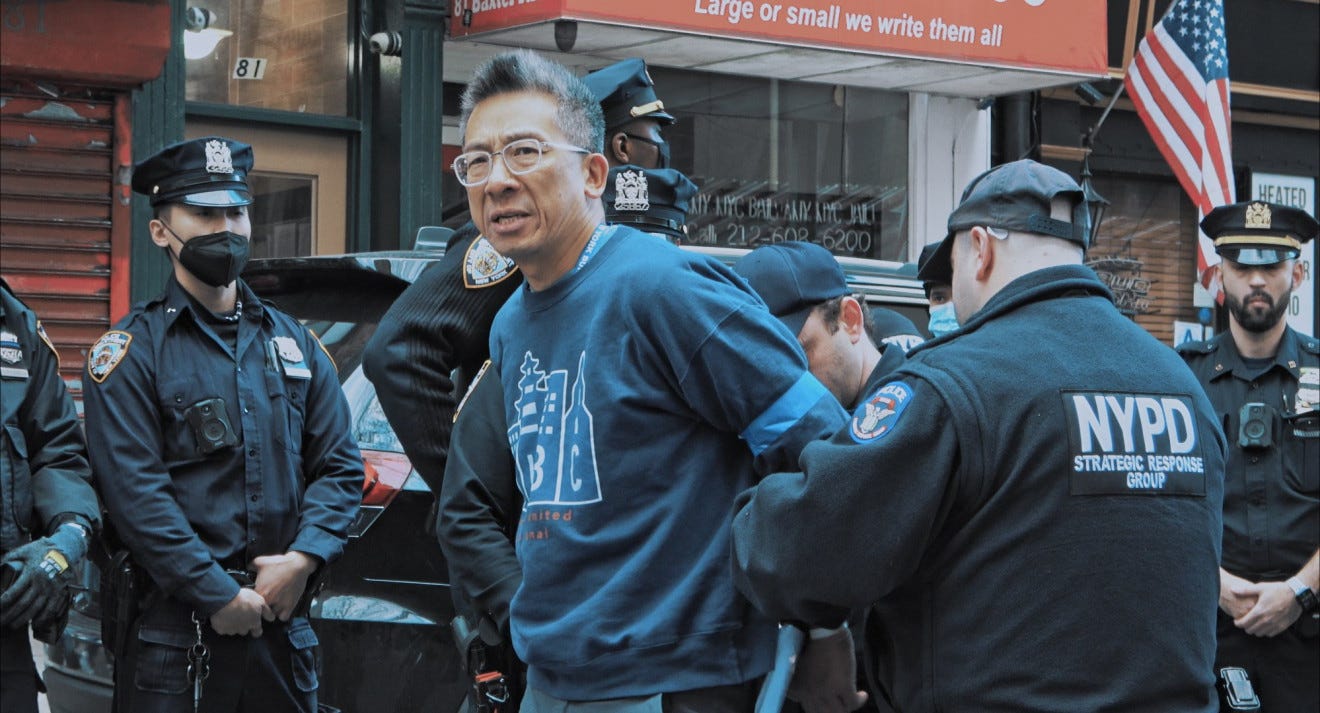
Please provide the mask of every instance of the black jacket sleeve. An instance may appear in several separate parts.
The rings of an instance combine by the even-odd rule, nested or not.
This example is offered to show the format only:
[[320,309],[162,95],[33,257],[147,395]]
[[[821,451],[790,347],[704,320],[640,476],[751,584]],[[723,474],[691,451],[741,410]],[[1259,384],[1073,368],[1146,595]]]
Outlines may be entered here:
[[513,542],[522,503],[516,484],[515,464],[507,439],[502,388],[493,369],[484,369],[467,396],[454,426],[452,444],[440,496],[439,539],[449,564],[452,582],[480,613],[489,617],[503,632],[507,632],[510,602],[521,581],[521,573]]
[[404,291],[383,317],[364,354],[364,371],[376,388],[379,402],[415,468],[434,493],[440,490],[456,401],[452,373],[459,368],[471,375],[488,358],[490,324],[501,306],[522,282],[521,273],[515,271],[503,279],[481,286],[468,286],[464,279],[464,264],[469,245],[480,236],[470,223],[455,234],[443,258],[423,273],[414,284]]

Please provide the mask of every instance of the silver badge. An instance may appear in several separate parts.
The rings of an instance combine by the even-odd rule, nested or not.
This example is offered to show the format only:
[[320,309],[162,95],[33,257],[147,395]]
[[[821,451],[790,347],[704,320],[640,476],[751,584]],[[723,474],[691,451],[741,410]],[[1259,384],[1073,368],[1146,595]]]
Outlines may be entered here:
[[300,349],[292,337],[282,336],[280,337],[275,337],[271,340],[275,345],[279,356],[284,362],[297,363],[304,361],[304,357]]
[[649,191],[646,176],[642,171],[627,170],[616,173],[614,211],[632,211],[643,212],[649,210]]
[[230,146],[223,141],[215,139],[209,141],[205,144],[206,162],[206,169],[208,173],[219,173],[230,174],[234,172]]

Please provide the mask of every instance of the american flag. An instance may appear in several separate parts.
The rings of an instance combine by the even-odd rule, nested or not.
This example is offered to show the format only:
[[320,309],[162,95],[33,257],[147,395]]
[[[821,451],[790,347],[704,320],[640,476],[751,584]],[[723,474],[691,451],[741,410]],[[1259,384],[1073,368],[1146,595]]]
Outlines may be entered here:
[[[1227,44],[1222,0],[1177,0],[1158,24],[1143,39],[1125,76],[1125,85],[1145,126],[1182,186],[1198,208],[1198,220],[1215,207],[1234,202],[1235,191],[1231,157],[1231,133]],[[1209,288],[1207,268],[1219,262],[1211,240],[1198,231],[1198,279]]]

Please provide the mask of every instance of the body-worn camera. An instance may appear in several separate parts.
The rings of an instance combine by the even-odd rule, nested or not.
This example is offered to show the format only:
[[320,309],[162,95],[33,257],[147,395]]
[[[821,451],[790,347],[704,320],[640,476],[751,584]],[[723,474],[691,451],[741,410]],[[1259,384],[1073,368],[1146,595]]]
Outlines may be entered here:
[[1274,410],[1263,403],[1253,402],[1242,405],[1239,416],[1239,423],[1238,444],[1241,449],[1265,449],[1273,446],[1274,418],[1275,414]]
[[224,400],[220,398],[211,398],[197,402],[184,411],[184,416],[192,429],[198,444],[198,452],[208,455],[224,448],[232,447],[238,444],[238,440],[230,423]]

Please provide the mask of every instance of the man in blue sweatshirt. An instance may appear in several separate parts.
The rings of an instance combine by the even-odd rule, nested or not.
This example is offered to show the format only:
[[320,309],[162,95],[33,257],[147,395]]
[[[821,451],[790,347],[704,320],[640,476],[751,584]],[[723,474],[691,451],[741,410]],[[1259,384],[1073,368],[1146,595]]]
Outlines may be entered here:
[[730,573],[729,516],[736,494],[754,483],[757,473],[791,466],[805,443],[834,432],[846,418],[825,388],[811,375],[793,338],[729,268],[626,226],[607,226],[601,200],[608,174],[599,104],[586,86],[561,66],[521,50],[498,56],[481,67],[462,98],[463,152],[454,163],[456,177],[466,188],[474,221],[496,249],[517,263],[526,280],[497,315],[491,334],[492,367],[504,386],[509,441],[524,502],[516,540],[524,578],[511,604],[511,632],[518,654],[530,665],[523,711],[596,709],[742,711],[749,710],[757,681],[770,667],[775,638],[774,622],[754,610],[735,590]]
[[[875,627],[866,633],[882,695],[903,711],[1171,711],[1211,713],[1217,709],[1212,678],[1226,441],[1210,402],[1178,356],[1116,310],[1111,292],[1082,261],[1090,233],[1082,190],[1064,173],[1031,160],[995,167],[973,181],[948,221],[948,235],[927,264],[950,274],[959,330],[916,347],[883,385],[861,400],[847,429],[802,451],[802,473],[773,474],[740,499],[733,535],[737,584],[763,612],[819,629],[840,626],[851,608],[870,606]],[[849,661],[850,638],[843,632],[811,639],[808,646],[843,650],[840,660]]]

